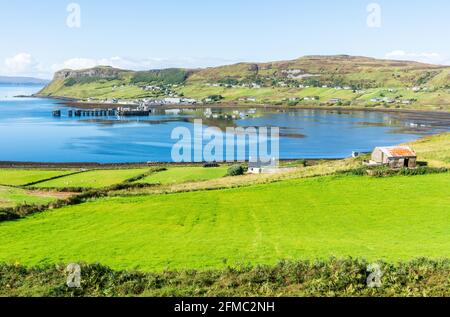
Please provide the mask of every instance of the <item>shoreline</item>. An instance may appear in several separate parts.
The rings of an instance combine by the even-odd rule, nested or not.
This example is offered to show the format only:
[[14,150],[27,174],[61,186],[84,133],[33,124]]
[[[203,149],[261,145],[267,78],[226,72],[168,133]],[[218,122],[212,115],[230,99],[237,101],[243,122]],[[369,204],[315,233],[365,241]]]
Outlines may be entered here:
[[[252,108],[272,110],[282,110],[286,111],[298,109],[311,110],[340,111],[359,111],[389,113],[402,114],[408,115],[416,119],[428,119],[441,126],[450,124],[450,112],[431,111],[411,109],[362,108],[344,107],[306,106],[298,106],[292,107],[260,104],[255,105],[232,103],[225,104],[195,105],[165,105],[155,106],[155,108],[166,109],[203,109],[207,108],[222,109],[240,109]],[[0,168],[22,168],[26,169],[31,168],[68,169],[86,168],[91,169],[114,169],[139,167],[159,166],[163,165],[172,166],[201,166],[206,162],[178,163],[165,161],[145,162],[122,162],[110,163],[88,162],[60,162],[6,161],[0,160]],[[52,97],[42,97],[33,95],[29,98],[37,98],[59,100],[58,104],[64,105],[70,107],[98,107],[119,107],[123,105],[119,104],[108,104],[88,103],[80,102],[70,98]],[[304,160],[308,162],[329,161],[342,160],[348,157],[320,158],[306,158],[280,159],[280,162],[286,163]],[[223,164],[237,164],[246,162],[224,162]],[[421,136],[417,136],[416,140],[421,138]]]
[[[221,109],[227,111],[239,109],[256,109],[277,112],[296,110],[306,110],[346,112],[359,112],[388,114],[402,116],[404,120],[420,120],[424,122],[432,122],[433,125],[440,128],[450,126],[450,112],[444,111],[438,111],[411,109],[393,109],[370,107],[372,108],[359,107],[325,106],[320,106],[310,105],[290,107],[286,106],[266,105],[262,104],[254,105],[234,103],[223,103],[225,104],[192,105],[155,105],[154,108],[162,110],[179,109],[192,109],[196,110],[211,109]],[[85,103],[77,101],[70,101],[58,99],[62,101],[59,104],[67,107],[78,108],[87,110],[92,109],[116,109],[125,106],[130,107],[130,105],[116,104]]]
[[[79,162],[32,162],[10,161],[0,161],[0,168],[7,169],[31,169],[38,168],[61,169],[113,169],[140,168],[160,166],[170,166],[174,167],[179,166],[203,166],[208,162],[184,162],[180,163],[170,162],[134,162],[112,163]],[[298,158],[300,159],[280,159],[280,163],[291,163],[303,160],[311,164],[315,164],[322,161],[337,161],[347,159],[345,158],[322,158],[304,159]],[[222,162],[217,164],[224,165],[245,164],[248,162],[240,161],[235,162]]]
[[[219,108],[226,109],[244,108],[245,109],[251,108],[262,109],[285,110],[293,110],[297,109],[302,110],[325,110],[348,111],[361,111],[372,112],[391,113],[424,114],[447,114],[450,118],[450,110],[444,110],[413,109],[395,108],[389,108],[373,106],[369,107],[353,106],[341,106],[319,105],[310,104],[293,106],[283,105],[251,104],[245,104],[234,102],[225,102],[227,103],[205,104],[198,104],[194,105],[190,104],[178,104],[168,105],[164,104],[152,106],[162,109],[177,109],[181,108],[186,109],[204,109],[208,108],[219,109]],[[129,107],[133,107],[132,105],[119,103],[115,104],[108,103],[88,102],[81,102],[79,99],[66,97],[48,96],[31,95],[30,98],[36,98],[51,99],[60,101],[58,104],[70,107],[79,107],[83,109],[92,109],[96,108],[101,109],[108,108]]]

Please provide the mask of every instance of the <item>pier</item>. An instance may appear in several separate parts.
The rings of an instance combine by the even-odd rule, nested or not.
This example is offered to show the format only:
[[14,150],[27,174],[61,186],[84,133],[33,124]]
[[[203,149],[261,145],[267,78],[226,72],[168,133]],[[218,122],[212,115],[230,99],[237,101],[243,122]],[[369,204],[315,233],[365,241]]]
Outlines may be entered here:
[[[70,117],[101,117],[116,116],[118,113],[118,111],[114,109],[100,109],[84,110],[76,109],[74,110],[72,109],[67,111],[67,116]],[[56,111],[52,111],[52,115],[55,117],[61,117],[63,111],[59,110],[54,110]]]
[[[155,110],[145,106],[140,106],[136,108],[129,108],[107,109],[93,109],[89,110],[71,109],[67,111],[67,116],[71,118],[74,117],[101,117],[124,116],[148,116],[154,112]],[[51,112],[54,117],[62,117],[62,110],[56,110]]]

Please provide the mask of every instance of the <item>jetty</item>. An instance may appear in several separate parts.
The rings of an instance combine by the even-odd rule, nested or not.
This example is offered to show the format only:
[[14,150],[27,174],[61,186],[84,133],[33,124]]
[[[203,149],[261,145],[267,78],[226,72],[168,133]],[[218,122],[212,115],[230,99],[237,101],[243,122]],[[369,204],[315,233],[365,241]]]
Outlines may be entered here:
[[[88,110],[84,109],[71,109],[67,111],[67,117],[100,117],[123,116],[148,116],[156,111],[156,109],[152,109],[147,106],[139,106],[136,108],[128,108],[120,107],[116,109],[92,109]],[[55,117],[61,117],[63,111],[59,110],[54,110],[51,114]]]
[[[112,109],[102,109],[82,110],[76,109],[74,110],[72,109],[67,111],[67,116],[70,117],[101,117],[112,116],[116,116],[117,112],[116,110]],[[61,110],[56,110],[52,112],[52,113],[54,117],[61,117]]]

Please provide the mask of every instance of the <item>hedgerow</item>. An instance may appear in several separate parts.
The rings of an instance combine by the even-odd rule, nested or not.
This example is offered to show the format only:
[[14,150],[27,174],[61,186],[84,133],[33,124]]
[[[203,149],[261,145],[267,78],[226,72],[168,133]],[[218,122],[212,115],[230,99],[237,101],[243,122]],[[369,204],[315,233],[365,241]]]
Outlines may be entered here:
[[28,268],[20,265],[0,264],[0,296],[46,296],[69,297],[94,296],[228,296],[313,296],[339,297],[360,296],[450,296],[450,260],[417,259],[412,261],[393,264],[378,261],[381,269],[381,288],[370,288],[367,284],[369,261],[354,259],[332,260],[311,262],[307,261],[282,261],[275,265],[243,266],[201,271],[194,270],[170,271],[155,273],[124,271],[116,271],[99,264],[81,264],[81,288],[75,289],[66,287],[67,274],[64,265]]
[[421,166],[414,169],[406,168],[396,169],[392,169],[386,166],[372,167],[363,167],[365,166],[350,170],[340,171],[336,173],[339,175],[345,175],[368,176],[377,177],[400,176],[410,176],[431,174],[446,173],[450,171],[450,169],[446,168],[436,168],[424,166]]

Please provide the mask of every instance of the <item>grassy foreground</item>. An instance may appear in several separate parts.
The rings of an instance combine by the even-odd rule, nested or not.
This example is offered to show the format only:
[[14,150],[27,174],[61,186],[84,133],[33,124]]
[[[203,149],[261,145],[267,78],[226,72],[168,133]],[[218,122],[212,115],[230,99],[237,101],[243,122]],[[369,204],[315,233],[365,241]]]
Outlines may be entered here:
[[20,263],[28,266],[72,262],[98,262],[116,269],[138,269],[144,271],[161,271],[165,269],[196,269],[217,268],[241,263],[273,264],[282,259],[309,259],[352,256],[375,260],[380,259],[389,261],[406,260],[418,257],[440,258],[449,256],[450,234],[448,227],[450,197],[444,189],[450,186],[450,173],[423,176],[379,178],[349,176],[316,178],[284,181],[276,183],[235,189],[165,195],[107,198],[34,215],[19,221],[0,223],[0,262]]

